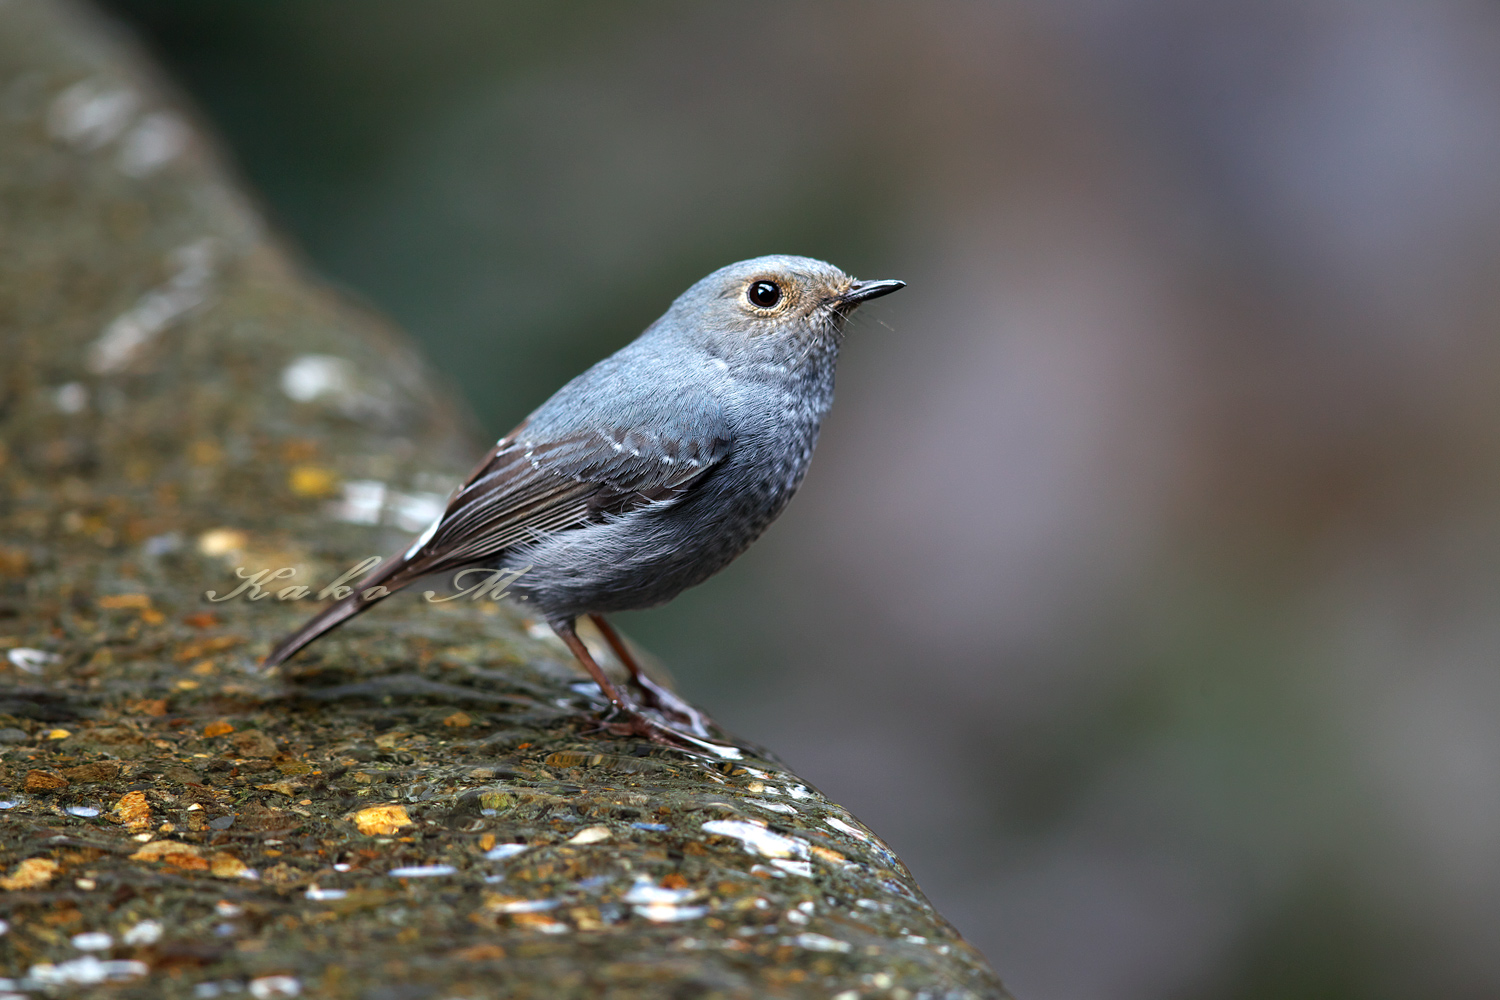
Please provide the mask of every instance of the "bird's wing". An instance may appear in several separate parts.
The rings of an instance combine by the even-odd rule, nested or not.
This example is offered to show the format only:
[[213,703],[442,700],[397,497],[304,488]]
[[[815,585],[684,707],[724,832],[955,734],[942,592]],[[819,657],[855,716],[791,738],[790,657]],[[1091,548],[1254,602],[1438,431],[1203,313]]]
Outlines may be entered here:
[[423,564],[425,572],[479,562],[514,546],[567,528],[680,495],[728,454],[733,438],[718,406],[700,407],[685,420],[681,405],[674,409],[670,430],[657,420],[626,428],[576,427],[538,427],[530,420],[501,440],[455,494],[431,536],[408,553],[408,562]]

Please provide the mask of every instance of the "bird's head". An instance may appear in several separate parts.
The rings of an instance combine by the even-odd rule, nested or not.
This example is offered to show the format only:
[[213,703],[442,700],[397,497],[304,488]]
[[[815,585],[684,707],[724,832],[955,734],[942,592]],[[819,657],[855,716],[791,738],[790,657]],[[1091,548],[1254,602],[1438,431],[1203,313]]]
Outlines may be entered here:
[[664,319],[693,339],[724,355],[754,355],[759,357],[806,356],[810,347],[819,344],[837,345],[845,320],[859,304],[905,287],[899,280],[858,281],[832,265],[806,256],[772,255],[740,261],[711,273],[680,296]]

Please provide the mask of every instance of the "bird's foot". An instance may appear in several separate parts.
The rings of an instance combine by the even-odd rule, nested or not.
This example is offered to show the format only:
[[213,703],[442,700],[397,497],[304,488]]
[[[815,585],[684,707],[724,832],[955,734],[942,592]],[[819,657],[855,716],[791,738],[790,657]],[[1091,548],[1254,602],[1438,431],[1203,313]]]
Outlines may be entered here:
[[682,747],[688,744],[675,729],[652,720],[637,711],[627,709],[614,712],[602,722],[602,729],[612,735],[641,737],[658,744]]
[[601,720],[601,730],[617,736],[633,736],[646,739],[657,744],[701,753],[705,752],[726,759],[739,759],[743,754],[735,747],[706,739],[651,719],[633,707],[616,708]]
[[639,673],[634,679],[635,684],[643,692],[647,704],[674,719],[682,722],[692,734],[699,738],[710,738],[709,727],[711,719],[669,689],[659,684],[643,673]]

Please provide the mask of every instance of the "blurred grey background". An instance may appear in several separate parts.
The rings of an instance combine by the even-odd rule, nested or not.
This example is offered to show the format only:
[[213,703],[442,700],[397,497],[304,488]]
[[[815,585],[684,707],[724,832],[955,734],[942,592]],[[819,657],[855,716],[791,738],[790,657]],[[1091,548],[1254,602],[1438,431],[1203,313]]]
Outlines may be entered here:
[[1500,6],[1476,0],[1086,0],[817,4],[111,0],[212,120],[272,215],[320,271],[370,299],[416,335],[495,435],[509,428],[567,378],[635,335],[692,281],[725,262],[771,251],[822,256],[861,276],[905,278],[910,289],[862,311],[844,350],[838,401],[802,494],[764,540],[730,570],[667,608],[624,620],[723,723],[771,748],[889,839],[935,901],[1025,999],[1496,997],[1500,984]]

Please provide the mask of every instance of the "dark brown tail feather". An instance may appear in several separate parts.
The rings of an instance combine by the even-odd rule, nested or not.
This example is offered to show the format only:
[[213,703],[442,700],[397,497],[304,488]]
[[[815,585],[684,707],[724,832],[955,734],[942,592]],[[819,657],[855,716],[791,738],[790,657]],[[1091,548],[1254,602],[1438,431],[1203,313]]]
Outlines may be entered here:
[[[262,669],[268,669],[284,662],[303,648],[334,628],[378,603],[386,597],[433,571],[436,567],[423,558],[408,564],[400,553],[389,558],[358,583],[351,594],[322,610],[299,629],[279,642],[262,663]],[[367,600],[362,597],[363,591],[376,586],[385,586],[390,593]]]

